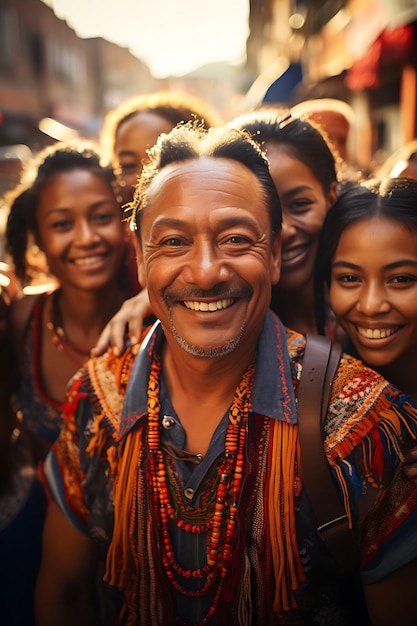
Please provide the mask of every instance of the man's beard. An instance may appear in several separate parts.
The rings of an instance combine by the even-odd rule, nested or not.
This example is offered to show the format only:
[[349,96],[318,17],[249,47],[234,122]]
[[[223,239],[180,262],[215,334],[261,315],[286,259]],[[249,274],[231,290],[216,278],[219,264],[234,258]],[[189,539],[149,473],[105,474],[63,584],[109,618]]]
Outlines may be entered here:
[[241,328],[238,335],[234,338],[228,341],[223,345],[210,348],[203,348],[189,343],[178,334],[173,323],[170,327],[170,332],[181,348],[190,355],[202,358],[212,358],[223,357],[229,354],[235,350],[239,344],[245,331],[246,321]]

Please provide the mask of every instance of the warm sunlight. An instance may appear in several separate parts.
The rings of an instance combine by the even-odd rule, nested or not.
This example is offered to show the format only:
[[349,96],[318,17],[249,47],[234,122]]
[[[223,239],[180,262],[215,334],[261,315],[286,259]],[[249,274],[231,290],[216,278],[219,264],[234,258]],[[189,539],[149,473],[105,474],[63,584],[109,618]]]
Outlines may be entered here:
[[244,61],[248,24],[249,0],[181,0],[181,2],[170,0],[136,0],[118,0],[114,2],[103,2],[99,0],[43,0],[53,8],[58,17],[64,19],[82,37],[102,36],[117,44],[129,47],[132,53],[148,64],[155,77],[160,78],[170,75],[182,75],[204,64],[221,61],[236,63]]

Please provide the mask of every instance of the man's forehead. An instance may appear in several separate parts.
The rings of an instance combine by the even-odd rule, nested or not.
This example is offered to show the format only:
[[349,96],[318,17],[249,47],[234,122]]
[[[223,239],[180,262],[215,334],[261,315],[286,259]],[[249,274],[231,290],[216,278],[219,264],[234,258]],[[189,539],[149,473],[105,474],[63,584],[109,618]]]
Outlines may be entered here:
[[228,158],[203,156],[172,163],[168,165],[159,171],[154,178],[150,186],[148,197],[157,193],[170,184],[181,181],[194,180],[198,176],[205,180],[212,180],[214,184],[218,183],[223,184],[232,184],[238,181],[240,185],[245,178],[252,186],[256,177],[250,169],[238,161]]

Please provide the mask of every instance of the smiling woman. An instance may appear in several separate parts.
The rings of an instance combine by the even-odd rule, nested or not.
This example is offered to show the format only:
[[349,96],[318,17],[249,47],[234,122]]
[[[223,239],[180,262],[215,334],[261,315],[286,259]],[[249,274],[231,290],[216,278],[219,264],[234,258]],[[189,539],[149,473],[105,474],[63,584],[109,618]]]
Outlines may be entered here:
[[20,385],[15,401],[15,410],[26,425],[32,438],[37,457],[43,459],[59,432],[62,421],[62,406],[67,382],[87,358],[102,329],[131,291],[124,281],[122,269],[126,248],[124,228],[120,218],[120,209],[113,192],[111,172],[100,166],[99,156],[92,144],[76,145],[57,144],[40,155],[34,170],[34,177],[23,189],[19,188],[11,205],[6,232],[8,249],[12,256],[17,276],[25,284],[29,268],[27,254],[31,240],[35,241],[45,256],[50,271],[60,285],[54,292],[37,295],[27,295],[14,301],[11,306],[10,317],[13,334],[13,344],[20,363]]
[[[380,182],[372,181],[367,184],[349,186],[328,213],[323,227],[317,258],[317,282],[320,305],[324,302],[323,289],[326,282],[329,288],[331,309],[350,340],[353,350],[369,365],[381,373],[400,388],[417,399],[417,380],[415,374],[417,352],[417,182],[405,179],[386,179]],[[318,315],[322,332],[324,328],[323,306],[319,306],[322,312]]]

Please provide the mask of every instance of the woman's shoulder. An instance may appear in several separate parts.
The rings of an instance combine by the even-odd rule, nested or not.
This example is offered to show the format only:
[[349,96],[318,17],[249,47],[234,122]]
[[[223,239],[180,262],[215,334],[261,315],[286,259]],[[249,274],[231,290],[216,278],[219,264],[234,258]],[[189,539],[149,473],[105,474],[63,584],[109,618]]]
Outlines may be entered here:
[[29,324],[34,314],[37,305],[39,306],[41,302],[46,298],[46,294],[42,294],[40,295],[24,295],[13,300],[10,306],[9,320],[12,337],[13,342],[19,347],[22,343],[23,339]]
[[341,358],[338,369],[334,377],[330,402],[325,427],[327,450],[339,455],[344,456],[341,452],[343,447],[345,453],[352,449],[365,438],[372,437],[372,433],[379,432],[379,436],[390,438],[401,438],[408,432],[414,438],[417,434],[417,407],[408,396],[389,382],[380,374],[366,365],[358,359],[348,354],[344,353]]

